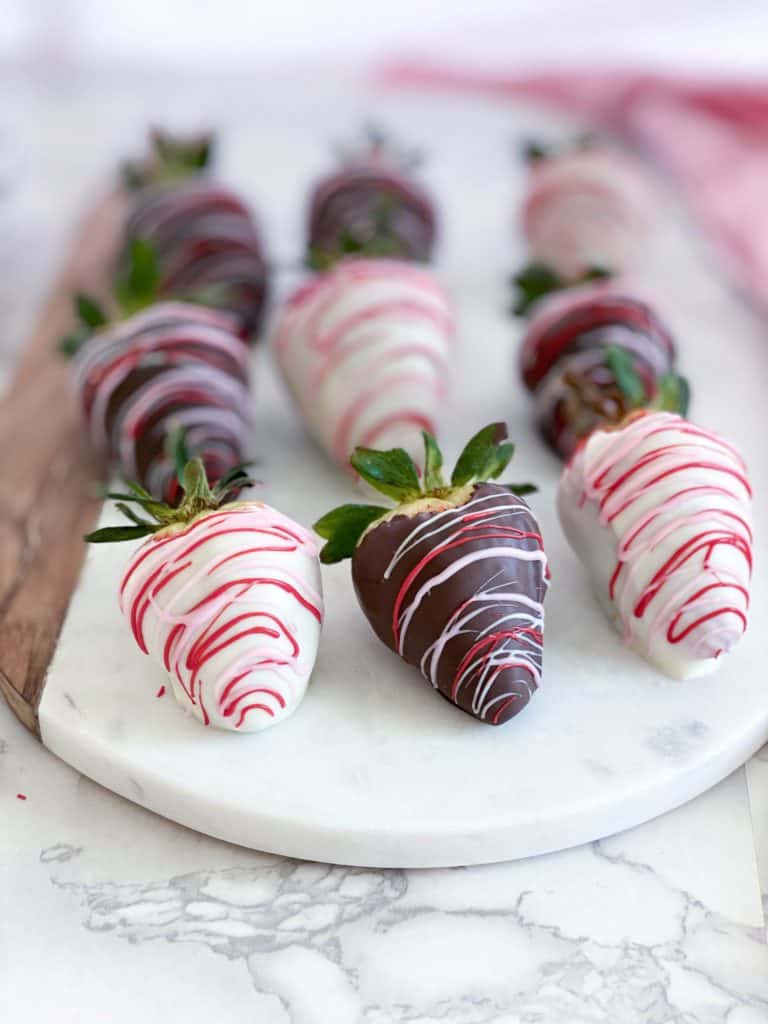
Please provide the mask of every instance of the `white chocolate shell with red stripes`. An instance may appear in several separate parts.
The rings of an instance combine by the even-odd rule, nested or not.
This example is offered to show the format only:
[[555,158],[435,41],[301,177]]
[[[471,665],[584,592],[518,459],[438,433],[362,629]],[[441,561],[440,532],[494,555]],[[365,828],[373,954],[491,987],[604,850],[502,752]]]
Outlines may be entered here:
[[240,732],[257,732],[273,726],[294,712],[304,697],[316,657],[323,618],[323,603],[317,545],[312,534],[283,514],[260,502],[239,502],[152,535],[136,550],[123,576],[119,601],[139,647],[165,668],[177,703],[205,725]]
[[637,265],[647,251],[648,238],[652,228],[655,208],[653,190],[642,171],[629,156],[614,148],[595,146],[542,159],[534,164],[531,181],[522,211],[522,223],[532,260],[546,264],[567,280],[576,279],[592,267],[601,266],[617,274]]
[[446,398],[454,324],[450,301],[430,270],[403,262],[355,258],[344,261],[330,271],[311,279],[292,295],[277,318],[273,344],[280,368],[310,433],[338,464],[347,468],[350,454],[357,445],[385,449],[402,446],[417,462],[423,457],[422,429],[435,435],[440,412]]
[[720,657],[734,648],[747,626],[752,558],[751,490],[745,465],[737,451],[719,436],[668,412],[646,412],[633,416],[617,429],[596,429],[578,449],[562,474],[558,497],[559,520],[573,549],[590,572],[598,597],[628,644],[666,675],[681,679],[707,674],[717,667]]

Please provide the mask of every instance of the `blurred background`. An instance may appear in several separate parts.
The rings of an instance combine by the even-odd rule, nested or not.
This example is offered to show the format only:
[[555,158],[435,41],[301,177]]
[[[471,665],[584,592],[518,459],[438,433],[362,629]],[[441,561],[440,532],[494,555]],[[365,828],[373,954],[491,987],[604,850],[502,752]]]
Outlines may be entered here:
[[[472,0],[391,0],[377,4],[348,0],[219,0],[203,3],[171,0],[0,0],[0,386],[60,258],[78,212],[113,176],[118,160],[137,151],[149,122],[170,124],[178,130],[214,124],[221,134],[221,173],[264,211],[265,230],[278,259],[292,260],[307,181],[328,167],[330,141],[345,140],[367,115],[379,115],[434,154],[426,173],[439,194],[476,186],[489,160],[508,159],[510,179],[517,173],[511,155],[515,135],[527,130],[523,112],[513,133],[507,107],[475,111],[468,138],[454,139],[456,110],[435,98],[375,101],[352,80],[394,57],[427,58],[475,69],[509,71],[552,65],[606,66],[757,75],[768,73],[768,2],[761,0]],[[509,265],[514,182],[499,182],[500,193],[476,197],[475,216],[486,216],[489,241]],[[461,210],[448,211],[447,235],[459,255],[463,246]]]
[[505,65],[520,59],[605,56],[663,63],[667,65],[762,71],[768,66],[768,5],[760,0],[556,0],[391,0],[384,3],[363,3],[353,0],[280,0],[219,0],[192,4],[182,0],[0,0],[0,58],[6,66],[34,66],[42,74],[65,70],[84,72],[100,68],[195,67],[202,70],[284,66],[287,61],[342,61],[346,67],[406,49]]
[[220,0],[190,4],[187,0],[0,0],[0,59],[6,65],[34,65],[41,74],[62,69],[79,70],[193,66],[200,70],[292,64],[309,58],[350,67],[403,50],[504,65],[526,59],[558,60],[564,56],[588,61],[596,56],[672,65],[761,71],[768,67],[768,5],[762,0],[534,0],[390,0],[375,4],[349,0],[279,0]]

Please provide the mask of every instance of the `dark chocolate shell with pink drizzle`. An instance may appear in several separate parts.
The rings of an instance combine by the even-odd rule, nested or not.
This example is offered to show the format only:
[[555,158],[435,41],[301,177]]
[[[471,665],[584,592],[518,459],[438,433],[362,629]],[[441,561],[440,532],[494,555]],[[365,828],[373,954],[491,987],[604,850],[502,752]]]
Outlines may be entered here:
[[423,488],[413,464],[404,451],[377,452],[358,448],[351,461],[364,480],[399,502],[395,509],[357,505],[343,506],[324,517],[314,527],[327,541],[320,558],[327,563],[351,556],[353,582],[361,608],[379,639],[421,674],[447,700],[481,722],[499,726],[523,710],[540,684],[543,652],[543,604],[549,576],[541,533],[532,511],[516,491],[531,491],[531,485],[504,485],[491,482],[503,472],[513,452],[503,424],[491,424],[471,440],[460,457],[449,484],[442,479],[440,452],[431,435],[425,435],[425,468]]
[[249,432],[248,350],[239,332],[240,320],[222,311],[181,303],[159,303],[111,325],[96,304],[79,296],[81,311],[90,314],[92,333],[75,338],[75,385],[92,445],[125,479],[135,480],[155,497],[173,503],[179,497],[176,467],[168,439],[180,428],[184,431],[189,454],[201,458],[210,479],[216,482],[244,460]]
[[581,445],[562,475],[557,506],[567,539],[590,573],[599,599],[627,643],[662,672],[674,678],[688,678],[714,671],[722,655],[733,649],[746,629],[752,564],[751,487],[741,455],[720,436],[669,412],[638,412],[615,429],[598,429]]
[[249,336],[259,328],[267,293],[267,270],[261,238],[250,209],[240,197],[230,189],[211,182],[198,181],[177,187],[161,186],[141,192],[126,223],[123,267],[130,256],[131,245],[138,239],[153,248],[159,269],[158,297],[184,299],[227,310],[241,318]]
[[600,425],[620,422],[634,408],[653,406],[686,413],[688,401],[687,382],[675,373],[676,351],[672,336],[650,304],[615,282],[585,285],[541,299],[534,308],[520,352],[520,371],[526,387],[533,393],[539,427],[547,442],[564,458],[569,457],[583,438]]
[[436,215],[431,197],[413,175],[416,159],[414,154],[395,149],[378,130],[368,130],[364,146],[358,150],[341,152],[341,167],[317,182],[312,191],[309,202],[307,232],[307,262],[315,269],[325,269],[347,255],[356,254],[426,262],[431,258],[437,232]]
[[207,178],[213,141],[209,135],[180,140],[160,131],[151,134],[152,154],[143,164],[128,164],[124,177],[134,191],[131,210],[125,224],[123,249],[117,270],[118,280],[129,271],[136,242],[151,250],[157,267],[155,298],[192,301],[229,311],[242,319],[246,334],[252,335],[260,325],[267,292],[268,276],[262,241],[252,211],[239,194]]

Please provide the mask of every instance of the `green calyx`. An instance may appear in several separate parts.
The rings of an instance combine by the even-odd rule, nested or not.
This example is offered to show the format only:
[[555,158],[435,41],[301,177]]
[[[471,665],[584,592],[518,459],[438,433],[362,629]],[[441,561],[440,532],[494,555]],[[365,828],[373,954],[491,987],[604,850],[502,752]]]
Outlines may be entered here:
[[340,164],[347,166],[379,163],[388,167],[404,173],[413,171],[423,162],[424,154],[421,150],[403,145],[397,141],[379,123],[368,121],[363,126],[361,143],[350,145],[335,144],[334,148],[335,154]]
[[368,230],[360,228],[355,231],[344,227],[334,246],[326,248],[310,247],[307,256],[307,264],[310,269],[321,272],[328,269],[341,260],[349,256],[360,256],[370,258],[395,258],[405,255],[402,243],[395,230],[394,223],[397,203],[390,195],[380,194],[374,201],[372,224]]
[[[203,463],[199,457],[185,460],[182,467],[176,466],[184,496],[178,506],[174,507],[157,500],[137,483],[127,483],[128,492],[108,492],[105,496],[116,501],[116,508],[126,517],[130,525],[101,528],[85,536],[84,541],[91,543],[103,543],[133,540],[148,536],[173,525],[184,525],[203,513],[215,511],[227,503],[233,493],[253,483],[242,465],[235,467],[211,488]],[[172,440],[177,460],[185,458],[186,452],[183,435]]]
[[109,310],[96,299],[81,292],[75,294],[73,301],[77,327],[59,341],[59,350],[67,357],[73,357],[88,340],[98,331],[117,321],[128,317],[156,302],[159,296],[161,274],[156,254],[151,243],[145,239],[135,237],[130,244],[126,266],[115,282]]
[[142,162],[126,162],[122,168],[122,177],[125,187],[133,191],[149,186],[175,184],[198,175],[207,169],[212,161],[215,139],[212,133],[204,133],[196,136],[186,137],[176,136],[155,128],[150,134],[150,156]]
[[661,411],[676,412],[683,416],[687,415],[690,399],[690,388],[686,378],[672,373],[664,374],[659,379],[657,392],[653,400],[647,395],[645,385],[636,370],[632,355],[624,348],[614,345],[608,345],[604,351],[605,365],[611,370],[617,385],[630,409],[646,408]]
[[574,280],[564,278],[546,264],[534,262],[526,266],[512,278],[512,284],[515,291],[514,303],[511,310],[514,315],[520,317],[527,316],[537,301],[546,295],[587,282],[609,279],[612,275],[610,269],[597,265],[587,268],[582,275]]
[[598,144],[600,138],[594,133],[584,132],[561,144],[551,143],[544,143],[536,139],[524,139],[519,147],[520,156],[525,163],[529,165],[570,153],[591,148]]
[[[456,502],[474,486],[485,481],[497,479],[506,469],[514,453],[514,445],[507,441],[507,429],[504,423],[494,423],[485,427],[471,438],[460,455],[448,483],[443,474],[443,457],[435,438],[426,431],[422,432],[425,454],[423,480],[408,453],[400,448],[384,451],[357,447],[349,462],[363,480],[396,503],[394,508],[377,505],[347,504],[332,510],[314,524],[314,529],[326,542],[320,553],[320,560],[328,565],[352,556],[359,541],[371,525],[401,508],[416,502],[434,500],[449,505]],[[524,495],[537,490],[533,484],[503,484],[515,494]]]
[[161,282],[161,272],[158,258],[153,245],[149,240],[139,237],[130,240],[125,267],[115,282],[114,294],[121,316],[127,317],[150,305],[157,300]]

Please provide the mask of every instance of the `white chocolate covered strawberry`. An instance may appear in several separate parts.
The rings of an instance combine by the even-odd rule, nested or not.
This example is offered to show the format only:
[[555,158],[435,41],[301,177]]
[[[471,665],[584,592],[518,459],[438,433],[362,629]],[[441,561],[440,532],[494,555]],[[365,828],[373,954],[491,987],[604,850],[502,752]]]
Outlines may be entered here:
[[751,490],[744,463],[737,451],[720,437],[669,412],[644,412],[633,415],[618,429],[596,429],[579,447],[562,475],[558,498],[559,519],[572,547],[590,572],[598,597],[629,645],[667,675],[680,679],[713,672],[721,655],[733,649],[746,628],[752,563]]
[[85,539],[95,542],[148,538],[133,554],[120,585],[120,605],[140,648],[167,671],[177,702],[205,725],[241,732],[258,732],[278,723],[295,711],[305,694],[316,656],[323,618],[323,604],[317,546],[312,534],[282,513],[261,502],[249,500],[226,504],[227,495],[249,482],[242,471],[237,469],[211,491],[200,459],[188,462],[183,474],[184,499],[177,509],[154,501],[137,486],[132,494],[112,496],[137,503],[146,515],[138,516],[124,503],[117,505],[132,521],[132,526],[103,528]]
[[401,447],[420,460],[422,448],[422,429],[435,434],[437,418],[446,396],[450,350],[454,329],[453,313],[448,298],[430,270],[397,261],[358,258],[346,260],[300,287],[289,299],[278,317],[274,342],[278,362],[309,431],[338,464],[345,467],[355,446],[386,448]]
[[566,281],[581,279],[591,268],[600,267],[617,274],[635,265],[646,248],[653,217],[653,195],[646,177],[629,155],[612,146],[594,143],[551,154],[544,154],[532,162],[531,179],[522,211],[522,225],[533,262],[545,265]]

